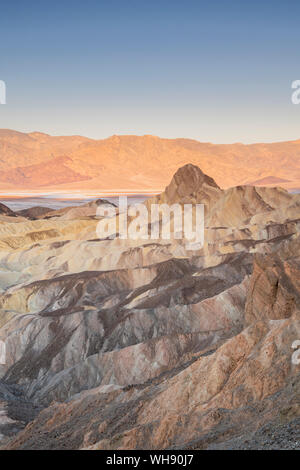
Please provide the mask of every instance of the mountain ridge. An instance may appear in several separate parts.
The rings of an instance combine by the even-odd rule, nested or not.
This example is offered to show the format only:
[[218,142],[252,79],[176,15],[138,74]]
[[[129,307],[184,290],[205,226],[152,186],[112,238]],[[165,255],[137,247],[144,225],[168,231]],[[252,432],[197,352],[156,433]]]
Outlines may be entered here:
[[[300,139],[288,142],[247,144],[220,144],[206,143],[184,138],[169,139],[152,136],[116,135],[100,140],[96,140],[76,135],[72,136],[53,136],[44,133],[32,132],[27,134],[16,131],[0,129],[0,190],[41,190],[77,191],[90,189],[95,191],[123,189],[125,191],[163,189],[178,168],[187,163],[191,163],[200,167],[204,173],[211,175],[218,185],[224,188],[256,182],[272,187],[278,184],[278,178],[282,187],[289,190],[300,188]],[[60,165],[64,165],[64,176],[59,171]],[[33,177],[26,177],[28,171]],[[47,171],[48,166],[52,171]]]

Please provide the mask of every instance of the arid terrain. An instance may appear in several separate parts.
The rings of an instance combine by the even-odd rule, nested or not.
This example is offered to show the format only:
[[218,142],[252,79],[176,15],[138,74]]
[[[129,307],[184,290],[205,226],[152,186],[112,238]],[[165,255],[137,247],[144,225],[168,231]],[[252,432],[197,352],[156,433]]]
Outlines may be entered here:
[[5,158],[0,161],[0,181],[9,188],[38,184],[47,188],[58,183],[62,187],[92,187],[97,177],[99,186],[120,185],[121,177],[128,187],[168,185],[161,194],[145,202],[147,208],[152,203],[203,203],[205,207],[204,247],[196,251],[188,250],[184,239],[130,240],[98,238],[96,209],[106,201],[99,200],[80,206],[53,211],[37,208],[17,213],[0,205],[0,339],[6,345],[6,362],[0,366],[0,445],[2,449],[293,449],[300,448],[300,365],[292,361],[292,343],[300,338],[300,195],[272,185],[299,188],[300,141],[280,144],[216,146],[185,140],[168,140],[151,137],[113,137],[104,141],[94,141],[80,137],[56,138],[40,134],[22,134],[0,131],[0,149]]
[[204,143],[188,139],[165,139],[150,135],[142,136],[115,136],[102,140],[95,140],[79,136],[57,137],[37,132],[26,134],[16,131],[0,129],[0,191],[13,191],[32,190],[47,191],[110,190],[118,194],[118,190],[162,191],[178,168],[188,163],[192,163],[200,167],[203,172],[211,176],[221,188],[226,188],[238,185],[277,186],[296,191],[300,189],[300,140],[274,143],[245,145],[240,143],[223,145]]

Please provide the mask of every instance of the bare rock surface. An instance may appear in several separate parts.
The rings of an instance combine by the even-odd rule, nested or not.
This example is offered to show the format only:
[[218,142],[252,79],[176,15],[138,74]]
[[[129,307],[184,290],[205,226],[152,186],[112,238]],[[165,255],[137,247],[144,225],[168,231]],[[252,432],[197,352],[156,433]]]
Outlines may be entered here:
[[5,205],[1,203],[0,204],[0,215],[13,216],[15,216],[15,213]]
[[196,166],[188,164],[179,169],[164,192],[144,204],[204,203],[205,207],[205,231],[204,246],[194,251],[187,249],[185,240],[145,240],[99,239],[96,234],[98,205],[108,203],[101,200],[79,207],[47,213],[10,214],[3,210],[0,220],[0,339],[6,346],[6,361],[0,367],[0,435],[2,449],[128,449],[299,448],[300,387],[300,366],[292,361],[292,343],[300,339],[300,196],[277,188],[241,186],[225,190]]

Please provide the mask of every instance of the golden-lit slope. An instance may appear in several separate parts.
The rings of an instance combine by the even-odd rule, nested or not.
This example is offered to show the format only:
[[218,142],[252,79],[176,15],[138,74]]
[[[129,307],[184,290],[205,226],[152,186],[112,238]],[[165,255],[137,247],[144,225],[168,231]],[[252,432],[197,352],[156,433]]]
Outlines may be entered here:
[[218,145],[186,139],[163,139],[153,136],[115,136],[102,140],[94,140],[78,136],[62,137],[55,137],[40,133],[25,134],[8,130],[0,130],[0,189],[18,190],[23,189],[32,190],[41,188],[52,190],[117,190],[160,190],[166,185],[177,168],[187,163],[197,164],[206,173],[212,176],[220,187],[226,188],[240,184],[251,184],[267,186],[281,186],[290,190],[300,188],[300,140],[280,143],[244,145],[239,143],[230,145]]

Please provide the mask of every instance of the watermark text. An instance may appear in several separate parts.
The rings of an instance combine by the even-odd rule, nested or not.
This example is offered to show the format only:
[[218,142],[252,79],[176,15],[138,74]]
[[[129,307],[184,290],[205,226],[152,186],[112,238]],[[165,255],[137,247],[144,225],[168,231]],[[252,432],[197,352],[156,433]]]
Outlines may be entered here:
[[100,205],[97,210],[97,217],[102,218],[97,225],[97,236],[101,239],[112,239],[116,238],[136,240],[140,239],[145,240],[169,240],[171,239],[184,240],[186,250],[198,250],[202,248],[204,243],[204,204],[159,204],[153,203],[148,205],[140,203],[127,206],[127,196],[120,196],[118,208],[108,204]]
[[2,80],[0,80],[0,105],[5,105],[6,103],[6,83]]
[[292,82],[292,89],[295,90],[292,94],[291,99],[293,104],[295,105],[299,105],[300,103],[300,80],[296,80]]
[[4,342],[0,340],[0,365],[5,365],[6,363],[6,346],[5,342]]
[[295,351],[292,356],[292,364],[297,365],[299,365],[300,363],[300,340],[295,340],[292,344],[292,349],[296,350]]

